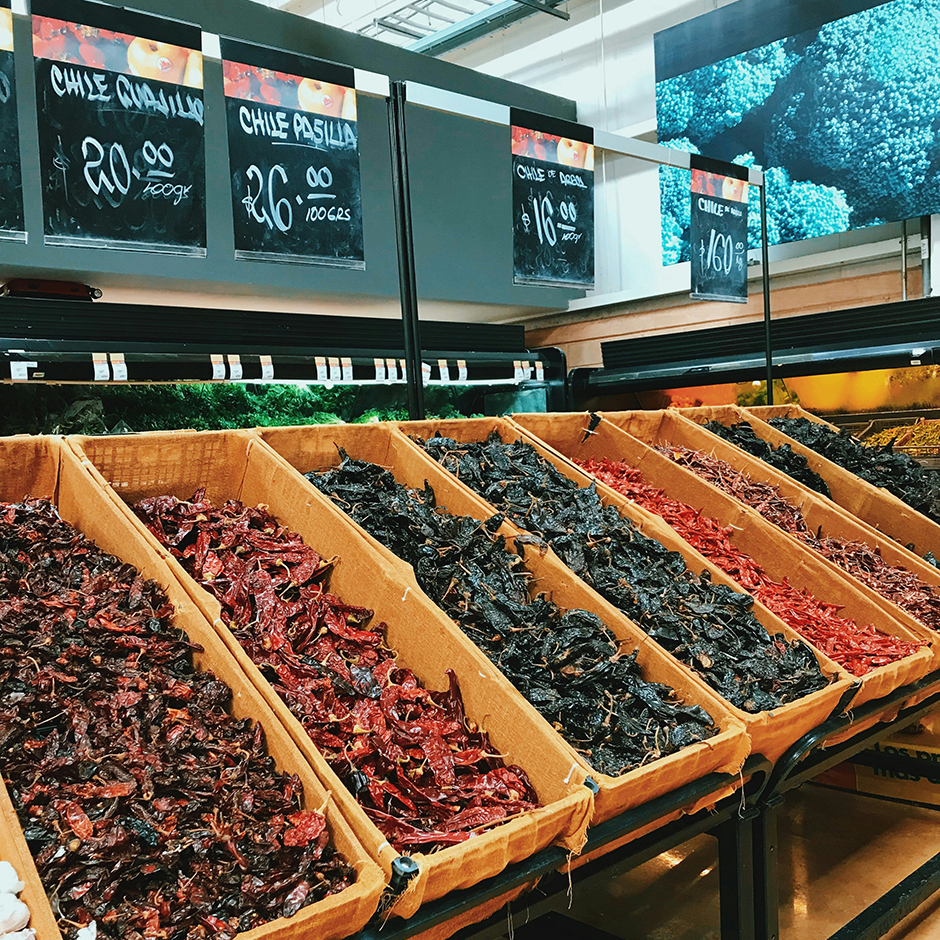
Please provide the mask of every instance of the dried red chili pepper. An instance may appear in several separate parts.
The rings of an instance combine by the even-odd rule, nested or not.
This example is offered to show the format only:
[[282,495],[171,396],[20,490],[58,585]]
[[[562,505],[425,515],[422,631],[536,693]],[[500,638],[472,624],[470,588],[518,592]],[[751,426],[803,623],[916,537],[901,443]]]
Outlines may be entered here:
[[641,472],[622,461],[616,462],[605,459],[575,460],[582,468],[644,508],[659,515],[691,545],[733,578],[807,640],[854,675],[861,676],[880,666],[904,658],[924,644],[905,641],[879,632],[870,624],[863,627],[852,620],[838,616],[839,606],[821,601],[809,592],[795,588],[785,578],[781,583],[772,579],[756,561],[733,544],[732,529],[723,526],[714,518],[705,516],[686,504],[667,497],[663,491],[644,482]]
[[[385,642],[385,623],[371,625],[373,611],[345,604],[324,587],[334,562],[324,560],[296,534],[279,525],[266,509],[230,501],[217,509],[200,489],[189,502],[161,496],[140,501],[133,507],[142,520],[197,581],[220,601],[223,619],[350,791],[396,850],[420,849],[429,851],[466,841],[476,833],[539,805],[534,789],[521,767],[505,765],[485,734],[466,718],[456,676],[448,670],[449,688],[441,693],[422,688],[414,672],[401,666]],[[284,838],[301,839],[302,825]]]
[[230,715],[231,688],[210,673],[194,671],[193,645],[172,623],[172,607],[158,585],[144,580],[134,568],[105,553],[60,519],[48,500],[28,500],[20,504],[0,504],[0,765],[44,885],[55,897],[60,926],[67,937],[94,920],[99,938],[186,940],[214,935],[221,940],[292,913],[355,882],[355,873],[335,851],[320,813],[301,810],[302,784],[296,776],[278,772],[267,752],[262,726]]
[[891,566],[881,558],[880,552],[863,543],[832,537],[823,537],[821,532],[811,533],[800,509],[784,498],[777,486],[754,480],[728,463],[705,453],[676,446],[658,448],[664,454],[752,508],[783,530],[794,535],[811,548],[931,629],[940,630],[940,590],[924,582],[914,573],[900,566]]

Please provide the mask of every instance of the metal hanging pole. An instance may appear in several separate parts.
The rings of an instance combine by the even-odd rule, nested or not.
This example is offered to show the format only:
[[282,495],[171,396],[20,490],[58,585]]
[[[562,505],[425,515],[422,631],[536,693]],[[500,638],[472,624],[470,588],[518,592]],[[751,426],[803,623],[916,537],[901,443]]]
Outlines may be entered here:
[[771,316],[768,233],[767,212],[766,187],[767,178],[765,174],[760,190],[761,238],[762,272],[764,316],[764,329],[766,368],[767,405],[773,405],[774,401],[772,359]]
[[405,117],[406,86],[404,81],[390,82],[388,105],[392,176],[392,189],[395,215],[400,283],[400,292],[407,371],[406,377],[409,415],[412,420],[423,420],[425,416],[421,349],[408,166]]
[[902,301],[907,301],[908,270],[907,253],[907,221],[905,218],[902,222],[901,257],[902,287]]

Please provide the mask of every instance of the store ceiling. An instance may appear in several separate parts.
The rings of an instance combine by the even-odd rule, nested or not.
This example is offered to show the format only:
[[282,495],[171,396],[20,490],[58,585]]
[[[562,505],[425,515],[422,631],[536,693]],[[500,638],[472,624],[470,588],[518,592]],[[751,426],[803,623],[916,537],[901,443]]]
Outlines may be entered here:
[[567,20],[568,14],[561,8],[566,0],[256,0],[271,9],[278,9],[416,52],[439,55],[493,32],[529,15],[551,15]]

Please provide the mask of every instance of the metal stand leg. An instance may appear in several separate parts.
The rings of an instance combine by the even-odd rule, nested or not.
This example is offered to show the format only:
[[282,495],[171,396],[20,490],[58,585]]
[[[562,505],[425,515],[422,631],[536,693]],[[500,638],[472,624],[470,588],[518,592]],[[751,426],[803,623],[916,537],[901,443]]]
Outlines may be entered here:
[[754,940],[754,877],[752,831],[752,819],[735,816],[714,831],[718,839],[719,853],[720,916],[722,940]]
[[779,896],[777,831],[778,801],[765,805],[761,812],[753,821],[753,834],[756,940],[779,940]]

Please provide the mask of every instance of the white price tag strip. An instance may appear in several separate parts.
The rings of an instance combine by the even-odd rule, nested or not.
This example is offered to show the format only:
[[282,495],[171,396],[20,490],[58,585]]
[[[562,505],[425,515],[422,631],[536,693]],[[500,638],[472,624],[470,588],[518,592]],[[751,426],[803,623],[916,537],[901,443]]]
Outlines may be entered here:
[[226,369],[223,355],[211,355],[210,357],[212,368],[212,379],[218,381],[224,380],[226,376]]
[[401,376],[402,380],[407,380],[407,368],[405,359],[399,359],[399,363]]
[[264,381],[270,381],[274,379],[274,368],[271,356],[261,355],[259,358],[261,366],[261,379]]
[[28,369],[37,367],[38,363],[34,361],[11,361],[10,364],[11,379],[14,381],[27,381],[29,377],[28,374]]
[[422,362],[422,381],[424,385],[427,385],[430,380],[432,368],[430,364]]
[[514,372],[513,375],[514,381],[518,382],[522,381],[524,377],[522,371],[522,365],[520,360],[514,360],[513,363],[513,368]]
[[342,381],[346,383],[351,383],[354,381],[353,372],[353,367],[351,358],[345,357],[341,359],[342,375]]
[[448,383],[451,381],[448,363],[446,359],[440,359],[437,361],[440,374],[440,380],[444,383]]
[[540,381],[544,381],[545,376],[544,371],[544,363],[540,360],[535,361],[535,374],[536,380]]
[[111,376],[110,369],[106,353],[92,353],[92,359],[94,374],[94,381],[109,381]]
[[110,356],[111,367],[114,381],[128,381],[128,376],[127,367],[123,353],[112,353]]
[[325,357],[315,357],[316,377],[318,382],[326,382],[328,379],[328,375],[326,359]]
[[393,382],[397,381],[398,377],[397,364],[395,359],[389,357],[386,361],[387,378],[389,382]]
[[229,379],[233,381],[240,381],[243,377],[243,368],[238,355],[228,355],[229,373]]
[[458,370],[458,382],[466,382],[468,379],[468,372],[466,360],[457,360]]
[[523,380],[529,380],[532,376],[532,365],[530,361],[524,360],[521,364],[522,372],[522,376]]
[[375,382],[384,382],[386,379],[386,371],[385,360],[381,358],[374,358],[375,376]]
[[328,357],[328,377],[330,382],[340,382],[342,379],[342,373],[339,357]]

